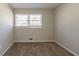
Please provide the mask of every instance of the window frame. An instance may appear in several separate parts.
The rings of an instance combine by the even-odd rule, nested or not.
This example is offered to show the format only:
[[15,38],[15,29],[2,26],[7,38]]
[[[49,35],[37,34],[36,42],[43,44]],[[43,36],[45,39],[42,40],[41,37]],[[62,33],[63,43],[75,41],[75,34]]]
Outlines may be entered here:
[[[38,27],[38,26],[39,25],[34,25],[32,26],[37,26],[37,27],[33,27],[35,28],[41,28],[42,26],[42,14],[15,14],[15,22],[14,20],[15,24],[14,22],[16,28],[17,27],[24,27],[32,28],[31,26],[33,25],[31,25],[30,27],[30,22],[33,21],[39,21],[40,22],[40,26],[39,24],[40,27]],[[27,20],[28,19],[27,21],[28,25],[26,26],[27,25],[24,26],[20,25],[22,26],[17,26],[16,23],[17,19],[16,21],[16,15],[27,15],[28,16]],[[39,15],[40,16],[40,20],[30,20],[30,16],[32,15]],[[23,20],[17,20],[20,21],[25,21]]]

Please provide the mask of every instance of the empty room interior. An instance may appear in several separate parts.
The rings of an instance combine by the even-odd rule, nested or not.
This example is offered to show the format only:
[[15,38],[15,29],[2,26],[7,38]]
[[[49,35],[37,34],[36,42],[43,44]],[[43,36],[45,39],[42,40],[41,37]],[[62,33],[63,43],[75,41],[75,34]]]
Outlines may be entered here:
[[0,3],[0,56],[78,56],[79,54],[79,4],[77,3]]

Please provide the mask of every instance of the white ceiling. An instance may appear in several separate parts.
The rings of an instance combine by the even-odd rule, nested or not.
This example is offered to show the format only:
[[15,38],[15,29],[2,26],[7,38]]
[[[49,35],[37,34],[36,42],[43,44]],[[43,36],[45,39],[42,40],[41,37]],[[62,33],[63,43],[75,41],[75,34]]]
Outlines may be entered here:
[[13,8],[54,8],[60,4],[56,3],[10,3],[9,5]]

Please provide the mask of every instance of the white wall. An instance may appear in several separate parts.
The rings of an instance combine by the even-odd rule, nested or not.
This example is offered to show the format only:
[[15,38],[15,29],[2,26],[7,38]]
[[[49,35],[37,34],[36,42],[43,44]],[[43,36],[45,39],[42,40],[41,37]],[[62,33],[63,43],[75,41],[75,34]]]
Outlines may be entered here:
[[[48,42],[53,41],[53,13],[52,9],[16,9],[15,8],[14,13],[20,13],[33,14],[31,13],[36,14],[40,14],[41,13],[42,14],[42,18],[43,22],[42,28],[35,28],[37,29],[33,28],[35,29],[31,28],[31,29],[24,27],[15,27],[15,38],[17,42]],[[30,40],[28,39],[30,36],[33,37],[33,40]]]
[[56,8],[55,15],[56,19],[55,20],[55,40],[61,44],[75,53],[79,55],[79,4],[64,4],[60,6],[61,7]]
[[13,35],[12,31],[13,33],[13,15],[11,10],[8,6],[7,4],[0,4],[0,55],[3,54],[4,51],[8,48],[10,44],[12,44],[13,40],[12,37],[13,39],[12,35]]

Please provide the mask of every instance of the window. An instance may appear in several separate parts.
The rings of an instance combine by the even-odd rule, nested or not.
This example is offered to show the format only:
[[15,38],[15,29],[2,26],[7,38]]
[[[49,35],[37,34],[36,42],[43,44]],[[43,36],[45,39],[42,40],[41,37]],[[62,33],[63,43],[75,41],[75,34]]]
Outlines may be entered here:
[[30,15],[29,18],[29,26],[30,28],[34,27],[32,28],[37,27],[35,28],[40,27],[41,27],[42,23],[42,21],[41,17],[42,19],[41,15]]
[[24,14],[16,14],[15,17],[15,25],[18,26],[28,26],[28,15]]
[[15,26],[26,26],[30,28],[40,28],[42,25],[42,15],[40,14],[28,14],[30,15],[26,14],[16,14],[15,17]]

